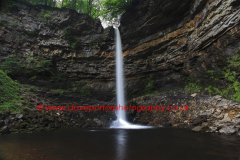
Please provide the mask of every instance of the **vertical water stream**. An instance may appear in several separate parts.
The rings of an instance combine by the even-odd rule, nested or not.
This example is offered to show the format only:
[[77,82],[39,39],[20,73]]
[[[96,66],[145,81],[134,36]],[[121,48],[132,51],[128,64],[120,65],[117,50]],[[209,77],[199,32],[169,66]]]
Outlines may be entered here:
[[116,43],[116,80],[117,88],[116,86],[117,94],[117,105],[119,109],[117,115],[117,121],[114,122],[111,126],[111,128],[150,128],[147,126],[133,125],[127,122],[126,113],[126,111],[119,107],[119,105],[124,107],[125,106],[124,89],[124,71],[123,60],[122,47],[120,33],[118,29],[115,29]]

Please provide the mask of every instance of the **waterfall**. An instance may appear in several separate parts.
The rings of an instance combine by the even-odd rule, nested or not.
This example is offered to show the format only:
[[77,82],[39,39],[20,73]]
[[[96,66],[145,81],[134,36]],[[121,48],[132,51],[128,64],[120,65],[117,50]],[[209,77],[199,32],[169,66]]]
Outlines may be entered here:
[[[116,86],[117,94],[117,105],[119,108],[119,105],[124,107],[125,106],[124,89],[124,75],[123,58],[122,49],[120,33],[118,29],[115,29],[116,43],[116,78],[117,88]],[[126,111],[119,109],[117,115],[117,119],[111,126],[111,128],[150,128],[146,126],[134,125],[133,125],[127,122],[126,115]]]
[[[116,80],[117,86],[116,91],[117,89],[117,106],[119,106],[119,105],[124,107],[125,103],[124,92],[124,83],[123,79],[124,75],[123,70],[123,60],[122,49],[120,33],[118,29],[115,30],[116,38]],[[119,110],[118,113],[118,120],[121,120],[126,121],[126,112],[123,110]]]

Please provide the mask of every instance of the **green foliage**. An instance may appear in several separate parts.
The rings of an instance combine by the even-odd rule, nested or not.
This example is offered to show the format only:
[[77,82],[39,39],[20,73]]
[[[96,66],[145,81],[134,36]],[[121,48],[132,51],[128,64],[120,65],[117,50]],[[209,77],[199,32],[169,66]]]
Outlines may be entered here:
[[151,78],[146,86],[146,89],[150,89],[153,88],[154,82],[153,78],[152,80]]
[[19,68],[18,69],[19,65],[19,62],[16,57],[16,55],[12,55],[8,58],[5,58],[5,61],[0,64],[0,70],[2,70],[7,74],[12,74],[17,73]]
[[11,9],[15,8],[13,7],[18,7],[19,6],[16,2],[12,1],[6,1],[6,3],[4,3],[4,8]]
[[239,48],[236,52],[236,54],[240,54],[240,50]]
[[29,79],[29,80],[33,81],[34,80],[38,77],[36,76],[34,76]]
[[[240,55],[236,55],[232,60],[228,61],[230,63],[230,67],[236,67],[234,68],[239,67],[240,67]],[[237,53],[239,52],[238,50]]]
[[[46,5],[48,6],[62,8],[62,7],[74,10],[80,13],[88,14],[90,16],[94,19],[99,18],[99,16],[100,16],[104,17],[102,18],[111,22],[115,19],[118,19],[119,14],[120,15],[130,7],[131,7],[132,0],[63,0],[59,2],[61,3],[55,3],[58,1],[52,0],[21,0],[23,1],[32,4],[37,9],[39,9],[37,5],[41,4],[42,5]],[[6,1],[4,9],[5,8],[13,8],[18,6],[19,5],[15,2],[11,1]],[[44,18],[48,19],[52,17],[48,14],[44,14]]]
[[[40,4],[49,6],[54,7],[56,7],[56,3],[57,4],[55,0],[21,0],[23,1],[31,4],[35,6]],[[36,8],[38,8],[37,6]]]
[[201,83],[200,80],[196,80],[194,79],[188,78],[186,82],[186,85],[184,89],[187,90],[197,92],[199,92],[205,88],[199,83]]
[[0,20],[0,27],[5,26],[7,24],[7,20]]
[[46,72],[47,75],[48,73],[47,77],[49,77],[49,73],[51,78],[50,81],[54,82],[59,81],[66,81],[66,77],[59,73],[58,72],[54,73],[49,69],[52,64],[51,60],[37,60],[36,58],[29,56],[24,57],[26,58],[25,60],[21,60],[16,57],[16,55],[13,55],[5,59],[5,61],[0,64],[0,69],[4,71],[7,74],[11,76],[19,75],[23,75],[24,74],[32,77],[29,79],[32,80],[32,81],[36,79],[40,76],[44,76]]
[[88,72],[89,71],[85,66],[84,68],[84,72]]
[[79,84],[80,84],[84,81],[82,80],[78,81],[75,81]]
[[6,111],[8,111],[16,113],[21,113],[21,108],[19,108],[19,104],[18,106],[17,101],[14,101],[10,102],[5,102],[1,104],[0,105],[0,114],[1,112],[4,113]]
[[156,95],[154,94],[158,93],[157,88],[155,88],[155,82],[153,78],[149,78],[142,81],[146,81],[147,81],[147,85],[146,82],[143,83],[146,84],[143,90],[141,92],[143,93],[141,95],[149,96],[152,95]]
[[74,37],[72,34],[72,30],[70,29],[64,29],[63,32],[64,37],[68,40],[71,45],[71,48],[74,49],[78,46],[76,45],[79,45],[79,41],[80,42],[78,38]]
[[73,87],[72,90],[74,92],[78,91],[77,90],[77,87]]
[[0,72],[0,112],[4,112],[4,111],[8,110],[12,111],[17,109],[20,106],[16,105],[20,98],[19,83],[14,82],[11,78],[6,75],[1,69]]
[[76,47],[79,43],[79,39],[77,38],[75,38],[75,41],[71,44],[71,48],[73,49],[77,48]]
[[54,90],[50,90],[53,92],[63,94],[64,93],[68,93],[68,91],[61,89],[58,89]]
[[9,25],[14,26],[18,26],[19,25],[18,22],[17,22],[13,20],[9,20]]
[[15,82],[9,77],[8,77],[6,73],[4,73],[1,69],[0,71],[0,103],[5,102],[10,102],[15,99],[18,99],[19,98],[19,94],[20,92],[18,88],[18,86],[19,84]]
[[112,25],[116,25],[117,22],[120,14],[121,16],[127,9],[131,7],[132,0],[103,0],[103,8],[104,8],[102,12],[100,13],[104,20],[107,21],[111,22]]
[[[102,1],[100,0],[76,0],[78,1],[72,0],[64,0],[62,6],[63,4],[63,7],[76,10],[77,12],[87,14],[93,18],[94,19],[98,18],[100,16],[102,5]],[[75,5],[73,5],[76,1],[76,5],[77,6],[73,7]]]
[[55,73],[55,74],[51,72],[49,72],[53,75],[52,76],[50,80],[51,82],[62,81],[60,82],[65,82],[67,80],[65,76],[63,74],[59,73]]
[[42,60],[38,62],[38,60],[37,59],[33,57],[28,56],[26,57],[26,61],[28,65],[29,66],[25,66],[25,63],[19,65],[21,66],[23,70],[22,70],[24,74],[27,74],[35,76],[39,75],[39,74],[48,71],[46,72],[50,72],[48,67],[52,64],[51,61],[52,60]]
[[148,97],[150,97],[157,96],[159,93],[159,91],[154,91],[145,95]]
[[[212,70],[208,70],[206,74],[206,78],[210,81],[210,85],[204,86],[202,81],[200,80],[188,79],[186,84],[185,89],[193,91],[198,92],[205,90],[209,92],[210,95],[214,94],[218,94],[229,99],[231,99],[235,101],[240,102],[240,86],[239,79],[238,81],[237,77],[239,74],[240,59],[239,55],[237,55],[227,62],[229,63],[228,67],[224,67],[222,70],[217,72]],[[222,83],[223,84],[225,85],[223,87]]]
[[117,90],[115,89],[116,90],[112,90],[112,94],[116,95],[117,94]]
[[45,13],[44,18],[49,19],[52,17],[50,14],[46,14]]
[[91,95],[90,92],[90,87],[87,85],[83,86],[80,90],[80,95],[84,97],[86,96],[90,96]]

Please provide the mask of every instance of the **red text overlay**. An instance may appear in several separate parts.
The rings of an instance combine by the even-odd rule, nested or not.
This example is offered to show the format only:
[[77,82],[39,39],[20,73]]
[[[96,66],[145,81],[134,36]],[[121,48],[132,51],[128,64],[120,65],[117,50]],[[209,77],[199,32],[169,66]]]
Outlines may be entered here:
[[131,106],[133,105],[127,106],[120,106],[122,105],[116,106],[110,106],[106,105],[98,106],[76,106],[72,105],[67,107],[65,106],[45,106],[45,107],[41,104],[40,103],[37,107],[38,110],[41,111],[45,109],[45,110],[49,111],[53,110],[54,111],[60,110],[61,111],[79,111],[81,110],[90,112],[95,111],[113,111],[113,112],[121,110],[128,111],[138,111],[136,112],[147,111],[151,112],[154,111],[158,111],[162,112],[167,111],[189,111],[189,106],[187,105],[179,107],[177,106],[157,106],[159,105],[153,106]]

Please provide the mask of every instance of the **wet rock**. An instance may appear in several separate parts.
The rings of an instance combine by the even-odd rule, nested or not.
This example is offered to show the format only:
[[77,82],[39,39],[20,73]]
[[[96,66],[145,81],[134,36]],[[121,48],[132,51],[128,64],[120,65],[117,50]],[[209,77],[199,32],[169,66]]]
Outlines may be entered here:
[[16,118],[21,119],[23,116],[23,114],[18,114],[17,113]]
[[204,118],[200,118],[193,120],[192,125],[195,126],[200,125],[203,121],[207,120]]
[[232,122],[237,125],[240,124],[240,119],[239,118],[237,119],[232,119]]
[[218,95],[217,95],[212,98],[218,101],[221,101],[222,100],[222,96]]
[[173,124],[173,127],[179,127],[179,124]]
[[210,126],[209,128],[209,132],[216,132],[218,129],[218,127]]
[[94,118],[94,120],[97,124],[99,126],[103,125],[103,122],[97,118]]
[[0,120],[0,128],[4,126],[4,121],[2,120]]
[[56,121],[54,127],[56,128],[60,128],[61,126],[61,124],[57,122]]
[[238,118],[240,117],[240,114],[238,114],[233,117]]
[[190,96],[195,97],[197,96],[197,93],[195,93]]
[[224,115],[223,113],[217,116],[216,117],[216,118],[221,119],[223,119]]
[[186,119],[184,122],[185,125],[188,125],[189,123],[188,119],[187,121]]
[[209,112],[205,112],[198,115],[202,118],[206,118],[212,114]]
[[223,122],[231,122],[232,121],[231,118],[230,118],[228,113],[227,112],[224,116],[224,118],[220,121]]
[[201,126],[197,126],[193,128],[192,131],[199,132],[204,132],[209,128],[207,127]]
[[236,128],[233,127],[235,126],[226,126],[219,130],[219,133],[226,134],[232,134],[237,132],[239,130]]
[[8,132],[10,128],[7,126],[2,126],[4,127],[0,128],[0,133],[4,134]]
[[4,120],[4,124],[7,125],[9,122],[9,118],[8,118]]
[[93,120],[87,120],[86,123],[86,127],[95,127],[99,125]]
[[213,126],[223,128],[221,127],[225,126],[225,123],[217,121],[216,120],[213,124]]
[[19,124],[15,124],[14,128],[17,129],[23,129],[27,127],[28,123],[21,123]]

